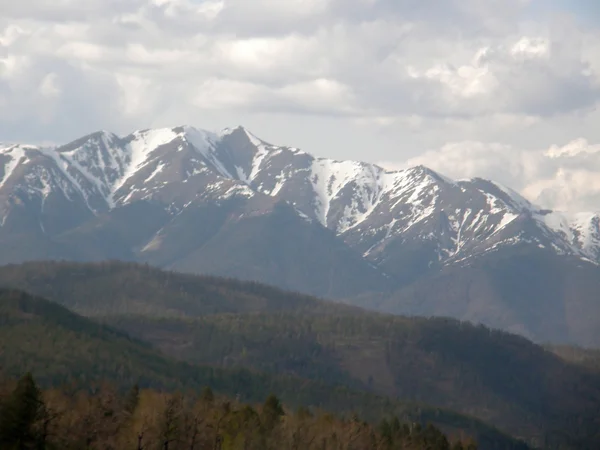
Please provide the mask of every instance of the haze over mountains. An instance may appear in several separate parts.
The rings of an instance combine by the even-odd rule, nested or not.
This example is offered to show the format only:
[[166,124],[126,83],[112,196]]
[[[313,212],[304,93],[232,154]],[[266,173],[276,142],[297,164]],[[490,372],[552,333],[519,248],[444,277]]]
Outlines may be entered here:
[[176,128],[138,131],[124,137],[101,131],[53,149],[11,144],[0,149],[0,264],[46,259],[93,260],[115,259],[136,261],[185,272],[213,274],[264,282],[295,291],[343,299],[365,307],[394,312],[458,317],[513,331],[539,341],[575,342],[586,345],[600,345],[600,214],[591,212],[566,214],[537,207],[507,187],[480,178],[454,181],[422,166],[392,172],[371,164],[318,158],[295,148],[270,145],[241,127],[216,134],[185,126]]

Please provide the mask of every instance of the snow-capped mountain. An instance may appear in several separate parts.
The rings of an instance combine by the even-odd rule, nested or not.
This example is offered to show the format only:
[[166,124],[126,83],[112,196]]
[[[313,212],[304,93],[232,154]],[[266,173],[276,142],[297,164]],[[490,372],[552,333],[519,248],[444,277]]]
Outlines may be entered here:
[[296,148],[268,144],[241,127],[213,133],[186,126],[173,128],[142,130],[123,137],[100,131],[56,148],[3,144],[0,148],[0,264],[43,259],[97,260],[112,259],[138,261],[186,272],[207,273],[260,281],[311,294],[348,299],[369,308],[402,313],[449,316],[482,322],[544,340],[560,335],[560,340],[600,344],[600,304],[596,300],[600,285],[600,215],[596,213],[569,214],[541,209],[510,189],[485,179],[451,180],[421,165],[393,172],[368,163],[319,158]]
[[[266,197],[290,203],[301,217],[313,220],[327,228],[371,262],[393,275],[398,271],[396,254],[401,246],[412,258],[417,252],[422,263],[428,266],[461,262],[504,246],[529,244],[600,263],[600,215],[592,213],[570,215],[542,210],[509,189],[483,179],[452,181],[422,166],[391,172],[372,164],[319,158],[294,148],[271,145],[259,139],[242,127],[216,134],[185,126],[176,128],[138,131],[124,138],[105,132],[98,132],[57,148],[42,148],[22,145],[6,146],[0,150],[0,224],[9,221],[14,201],[36,205],[41,232],[63,231],[81,220],[141,201],[158,203],[172,216],[201,202],[225,200],[232,197]],[[77,213],[73,223],[52,224],[48,204],[66,202],[76,206]]]

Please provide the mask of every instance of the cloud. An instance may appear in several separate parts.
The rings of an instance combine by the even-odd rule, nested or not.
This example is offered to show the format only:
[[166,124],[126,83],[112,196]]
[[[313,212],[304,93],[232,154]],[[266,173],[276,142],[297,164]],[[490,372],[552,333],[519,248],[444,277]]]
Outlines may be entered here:
[[[298,124],[309,123],[316,128],[310,142],[332,142],[322,134],[324,120],[338,125],[326,131],[337,135],[338,149],[327,144],[306,150],[332,152],[327,156],[402,160],[424,148],[443,148],[424,156],[445,170],[465,176],[498,176],[546,202],[561,207],[577,197],[587,198],[577,186],[590,175],[588,168],[577,164],[592,164],[596,150],[574,157],[553,157],[541,151],[520,152],[520,148],[537,148],[583,136],[592,142],[600,137],[591,119],[600,99],[600,26],[588,18],[584,26],[565,8],[587,2],[554,2],[554,15],[541,14],[550,7],[540,0],[151,0],[24,0],[0,2],[0,140],[64,141],[101,128],[123,133],[150,126],[189,123],[208,128],[219,125],[217,117],[262,122],[267,133],[274,122],[290,131],[283,144],[295,145],[312,131]],[[379,144],[364,150],[370,139],[357,139],[357,129],[369,130]],[[530,140],[546,140],[525,147],[516,143],[529,132]]]
[[[126,103],[149,92],[166,96],[164,101],[185,91],[200,92],[208,85],[222,83],[236,87],[239,100],[233,103],[229,92],[211,93],[214,105],[203,104],[209,109],[239,107],[260,113],[281,109],[287,100],[293,113],[354,115],[365,120],[380,117],[434,117],[466,120],[484,115],[546,116],[583,110],[596,104],[600,96],[597,66],[584,59],[585,48],[572,28],[574,38],[556,40],[546,25],[537,23],[537,34],[523,33],[519,15],[530,2],[523,0],[450,0],[442,3],[431,0],[292,0],[284,2],[277,0],[159,0],[62,1],[26,0],[19,2],[4,2],[0,7],[0,41],[5,80],[20,60],[48,60],[51,65],[81,68],[82,84],[89,82],[84,75],[112,77],[115,93]],[[96,95],[84,99],[92,110],[106,99]],[[194,95],[177,99],[201,109]],[[333,86],[338,90],[330,104],[324,107]],[[142,83],[122,82],[126,79],[146,80]],[[56,114],[62,113],[59,98]],[[62,75],[53,70],[57,80]]]
[[422,164],[456,179],[479,177],[490,179],[502,183],[519,191],[528,199],[544,207],[565,211],[600,211],[600,144],[590,144],[586,139],[576,139],[562,146],[553,146],[544,150],[531,150],[527,151],[498,143],[464,142],[448,144],[436,151],[430,151],[408,161],[401,165],[383,162],[386,167],[412,166]]

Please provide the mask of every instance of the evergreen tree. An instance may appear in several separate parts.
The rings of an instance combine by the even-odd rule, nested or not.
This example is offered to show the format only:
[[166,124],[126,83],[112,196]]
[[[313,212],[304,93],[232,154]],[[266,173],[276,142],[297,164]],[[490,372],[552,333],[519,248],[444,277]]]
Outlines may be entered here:
[[278,422],[281,417],[285,414],[281,403],[279,399],[274,395],[270,394],[266,400],[263,406],[263,418],[264,424],[267,429],[272,429]]
[[200,397],[202,401],[209,405],[213,404],[214,398],[214,394],[211,388],[209,387],[204,387],[202,390],[201,395]]
[[461,441],[456,441],[452,446],[452,450],[464,450],[464,447]]
[[139,403],[139,398],[140,392],[138,384],[136,383],[129,392],[126,398],[125,402],[124,409],[128,414],[132,415],[137,407]]
[[40,419],[44,409],[44,406],[40,391],[37,386],[31,374],[27,373],[19,381],[16,387],[4,404],[0,409],[0,448],[7,450],[24,450],[36,448],[38,443],[39,438],[36,428],[36,423]]

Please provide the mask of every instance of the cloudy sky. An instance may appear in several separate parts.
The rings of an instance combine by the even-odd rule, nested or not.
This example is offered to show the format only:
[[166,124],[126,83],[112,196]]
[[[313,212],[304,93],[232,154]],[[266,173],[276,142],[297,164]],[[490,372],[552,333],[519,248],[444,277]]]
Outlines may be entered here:
[[0,141],[41,142],[64,142],[101,128],[124,134],[139,128],[188,124],[212,130],[242,124],[267,141],[300,147],[319,156],[374,161],[390,168],[422,163],[453,177],[487,176],[509,185],[546,206],[574,210],[600,210],[600,7],[598,0],[22,0],[0,2]]

